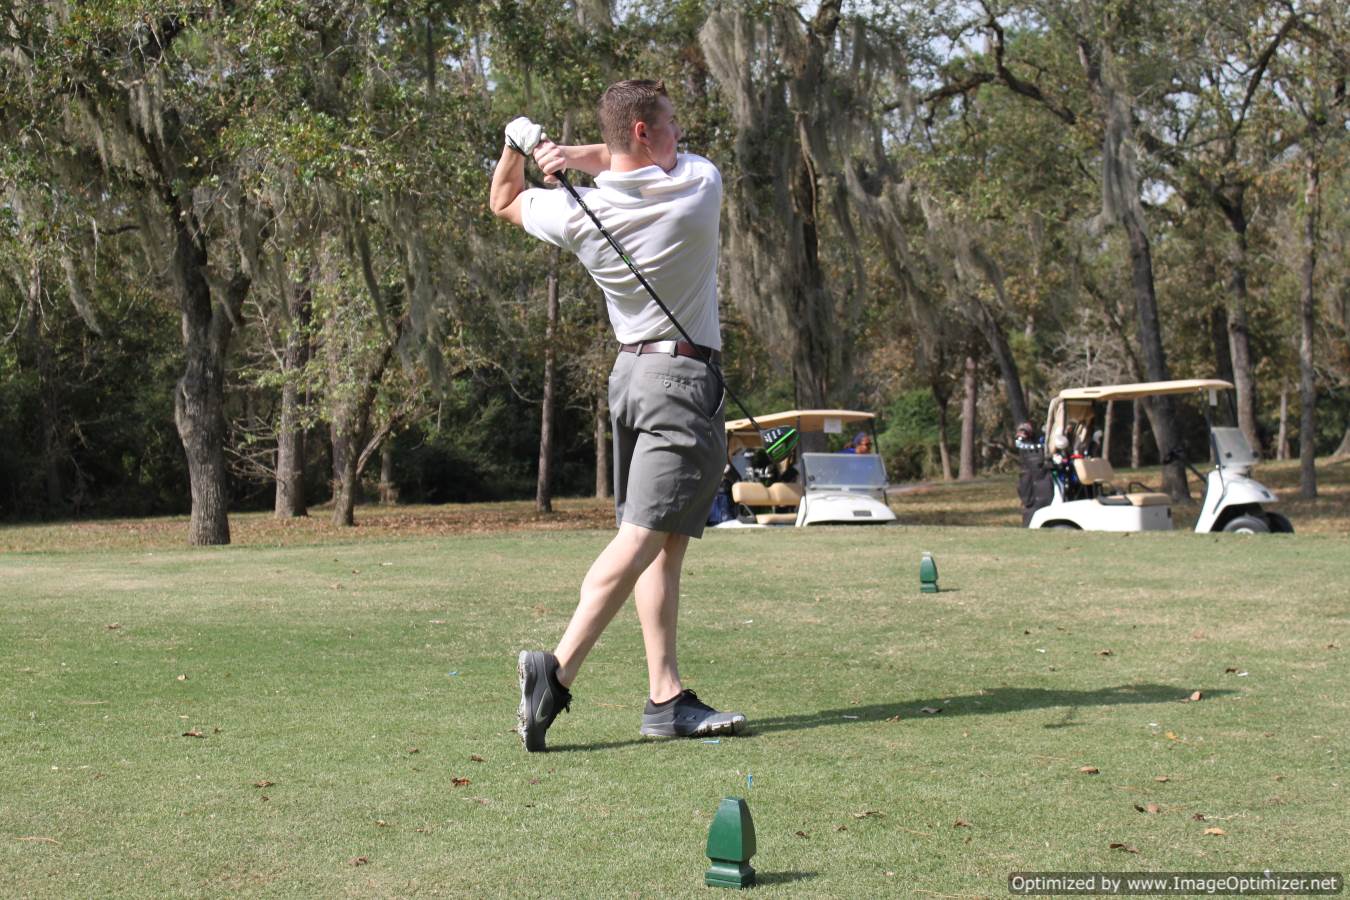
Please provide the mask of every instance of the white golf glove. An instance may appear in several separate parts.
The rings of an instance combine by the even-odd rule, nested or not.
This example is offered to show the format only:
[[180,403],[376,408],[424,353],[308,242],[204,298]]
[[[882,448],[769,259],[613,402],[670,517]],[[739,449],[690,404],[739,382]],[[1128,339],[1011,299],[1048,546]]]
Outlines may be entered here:
[[527,156],[531,154],[543,136],[543,127],[522,116],[513,120],[506,126],[505,131],[508,145],[512,145]]

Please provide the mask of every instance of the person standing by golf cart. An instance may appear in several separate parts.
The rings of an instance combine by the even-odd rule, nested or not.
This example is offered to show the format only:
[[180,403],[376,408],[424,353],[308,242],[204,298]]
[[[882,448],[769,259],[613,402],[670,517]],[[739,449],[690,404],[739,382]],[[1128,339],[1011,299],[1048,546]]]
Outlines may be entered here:
[[[669,97],[660,81],[620,81],[606,89],[598,106],[603,145],[561,146],[544,139],[538,125],[517,118],[506,129],[507,142],[493,176],[490,201],[494,214],[524,228],[531,235],[575,254],[605,294],[611,322],[620,347],[608,384],[614,439],[615,503],[619,531],[584,576],[577,608],[555,651],[522,651],[518,664],[521,692],[518,730],[528,752],[546,750],[546,731],[571,699],[570,689],[586,656],[630,594],[634,594],[646,649],[649,688],[639,733],[659,738],[740,731],[746,720],[740,713],[718,712],[683,687],[677,664],[676,645],[680,576],[689,539],[700,537],[723,472],[725,449],[722,383],[710,366],[720,365],[721,340],[717,298],[721,174],[708,159],[677,151],[681,132]],[[595,177],[596,187],[575,198],[569,192],[525,188],[524,167],[529,152],[547,177],[571,168]],[[668,302],[670,315],[650,302],[640,281],[591,222],[578,197],[596,214]],[[683,323],[693,341],[681,340],[673,318]]]

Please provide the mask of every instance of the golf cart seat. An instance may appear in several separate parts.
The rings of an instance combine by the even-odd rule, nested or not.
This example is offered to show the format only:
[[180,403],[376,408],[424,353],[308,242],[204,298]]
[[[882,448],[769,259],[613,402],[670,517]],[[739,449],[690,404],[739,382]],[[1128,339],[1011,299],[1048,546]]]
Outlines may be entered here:
[[755,519],[758,524],[765,525],[785,524],[790,525],[795,523],[797,516],[796,512],[773,512],[774,508],[791,507],[794,511],[800,503],[803,493],[802,487],[798,483],[788,482],[776,482],[766,487],[758,482],[738,482],[732,485],[732,498],[734,502],[753,510],[767,508],[767,512],[755,512]]
[[[1110,485],[1115,473],[1109,462],[1099,458],[1082,458],[1074,460],[1075,471],[1082,484]],[[1137,507],[1162,506],[1170,506],[1171,498],[1167,493],[1145,492],[1124,492],[1123,497],[1131,505]]]

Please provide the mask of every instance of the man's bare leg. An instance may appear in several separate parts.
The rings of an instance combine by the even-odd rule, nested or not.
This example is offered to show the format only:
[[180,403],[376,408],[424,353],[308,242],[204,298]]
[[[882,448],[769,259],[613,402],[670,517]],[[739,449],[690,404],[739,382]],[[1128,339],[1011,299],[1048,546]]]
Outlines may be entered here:
[[663,703],[679,695],[682,689],[677,660],[677,629],[681,570],[690,537],[671,533],[666,538],[660,552],[639,578],[635,587],[635,599],[644,640],[649,674],[649,698],[656,703]]
[[625,522],[620,527],[618,533],[591,566],[582,583],[579,604],[554,653],[559,663],[557,679],[565,687],[570,687],[586,657],[609,623],[632,592],[639,579],[661,552],[670,535]]

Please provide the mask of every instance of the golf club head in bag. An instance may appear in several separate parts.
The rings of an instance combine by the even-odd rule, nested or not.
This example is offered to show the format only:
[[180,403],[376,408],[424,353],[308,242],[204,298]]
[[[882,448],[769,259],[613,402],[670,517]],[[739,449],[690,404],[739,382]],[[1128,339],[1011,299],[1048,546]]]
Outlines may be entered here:
[[767,456],[775,463],[781,462],[787,458],[798,443],[799,435],[797,429],[789,426],[781,426],[761,432],[761,436]]

